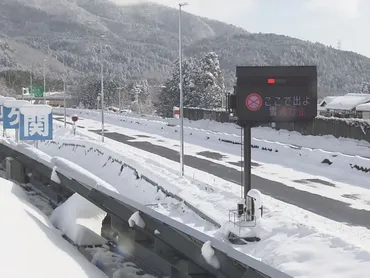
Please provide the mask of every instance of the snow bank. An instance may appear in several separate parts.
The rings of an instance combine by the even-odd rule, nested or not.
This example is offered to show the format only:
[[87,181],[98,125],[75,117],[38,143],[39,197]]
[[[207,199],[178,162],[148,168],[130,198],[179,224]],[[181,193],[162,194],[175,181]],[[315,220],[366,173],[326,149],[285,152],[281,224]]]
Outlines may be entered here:
[[139,211],[136,211],[136,212],[132,214],[132,216],[128,219],[128,223],[131,228],[135,226],[135,225],[143,229],[145,228],[145,223],[141,217]]
[[[103,147],[97,142],[85,140],[71,139],[64,138],[57,141],[46,141],[39,145],[40,149],[49,154],[55,156],[52,160],[54,165],[58,166],[58,171],[69,177],[74,178],[88,185],[99,184],[107,188],[112,191],[117,192],[138,202],[145,204],[157,203],[166,199],[171,194],[167,194],[167,188],[172,188],[172,193],[175,194],[181,190],[162,176],[159,172],[155,172],[151,169],[145,167],[145,160],[140,160],[134,161],[126,158],[122,155],[118,155],[114,150],[107,147]],[[139,173],[134,169],[141,169]],[[95,176],[91,179],[91,173]],[[63,156],[65,159],[58,156]]]
[[40,211],[29,203],[26,194],[20,187],[9,181],[0,178],[0,228],[0,237],[2,241],[1,245],[4,253],[0,261],[0,277],[53,277],[57,278],[72,277],[87,277],[91,278],[106,277],[106,275],[88,261],[83,256],[79,251],[62,238],[59,231],[55,229],[46,216]]
[[206,262],[215,268],[218,269],[220,268],[220,263],[218,259],[215,254],[215,252],[212,247],[210,241],[208,241],[203,244],[201,249],[201,253]]
[[55,156],[51,159],[51,163],[55,166],[57,171],[61,173],[65,176],[78,181],[88,186],[94,187],[98,184],[114,192],[118,192],[115,188],[105,181],[96,176],[84,168],[73,162],[64,158]]
[[22,143],[18,143],[13,140],[9,138],[6,138],[0,137],[0,144],[2,144],[13,149],[26,155],[33,158],[39,162],[48,166],[51,166],[51,156],[50,156],[43,152],[33,147],[28,144]]
[[[111,185],[121,194],[139,203],[148,205],[162,203],[170,204],[174,203],[183,202],[181,195],[183,187],[187,188],[191,181],[182,178],[176,173],[170,172],[162,167],[163,165],[154,166],[146,159],[138,156],[134,153],[124,151],[120,152],[115,148],[107,145],[102,146],[99,142],[90,140],[76,136],[70,137],[55,136],[59,141],[52,141],[44,142],[39,145],[40,149],[52,155],[58,156],[62,156],[78,164],[103,179]],[[197,206],[193,206],[200,212],[198,216],[205,219],[212,219],[207,216],[207,210]],[[195,214],[187,208],[192,207],[192,203],[191,199],[187,199],[182,209],[190,214]],[[60,129],[60,134],[66,134],[66,130]]]
[[59,184],[61,183],[60,179],[56,171],[57,167],[55,166],[54,165],[51,176],[51,180],[56,183]]
[[73,242],[79,246],[88,245],[96,245],[104,243],[105,241],[101,236],[102,221],[106,218],[107,213],[76,193],[75,193],[63,203],[55,209],[50,217],[52,224],[57,228]]
[[[94,245],[103,243],[105,241],[100,237],[101,233],[102,223],[107,214],[107,213],[76,193],[75,193],[62,204],[54,210],[50,218],[54,226],[58,228],[64,234],[77,245]],[[66,176],[76,180],[88,186],[94,187],[98,185],[102,186],[113,192],[117,192],[114,188],[106,182],[74,163],[63,158],[57,157],[53,157],[50,162],[54,165],[52,174],[57,183],[61,183],[59,177],[55,176],[59,172]]]
[[[262,140],[255,139],[252,145],[253,151],[259,151],[263,153],[272,155],[282,160],[289,160],[300,161],[304,164],[311,164],[316,165],[325,164],[331,168],[336,168],[340,171],[347,170],[353,170],[353,174],[365,173],[370,175],[370,158],[363,158],[365,157],[347,155],[337,152],[335,153],[326,151],[319,149],[312,149],[299,147]],[[370,154],[370,148],[369,150],[369,156]]]

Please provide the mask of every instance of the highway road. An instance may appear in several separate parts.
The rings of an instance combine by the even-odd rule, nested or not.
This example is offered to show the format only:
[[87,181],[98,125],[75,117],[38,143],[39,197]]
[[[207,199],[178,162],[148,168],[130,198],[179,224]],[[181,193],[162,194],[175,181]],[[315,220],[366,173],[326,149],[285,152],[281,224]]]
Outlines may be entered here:
[[[349,204],[319,195],[313,194],[309,192],[299,190],[281,183],[277,182],[254,175],[252,175],[252,187],[258,189],[264,194],[279,200],[296,206],[327,218],[340,222],[355,226],[362,226],[370,229],[370,211],[352,208]],[[241,171],[214,162],[189,155],[184,155],[184,161],[185,165],[192,167],[211,174],[228,181],[239,184],[241,179]],[[168,148],[152,144],[152,143],[143,141],[137,142],[131,140],[137,139],[120,133],[105,131],[105,136],[110,139],[160,156],[176,162],[179,162],[179,152]],[[335,184],[318,179],[310,181],[329,186],[335,186]],[[101,134],[101,130],[88,130],[95,133]],[[253,163],[251,167],[259,167],[258,163]],[[305,184],[306,180],[298,180],[296,181]],[[54,120],[63,121],[63,118],[58,117]]]
[[[270,180],[254,175],[252,175],[252,187],[258,189],[264,194],[287,203],[294,205],[322,216],[339,222],[343,222],[352,225],[370,228],[370,211],[356,209],[351,207],[346,203],[307,192],[295,189],[284,184]],[[185,155],[184,160],[185,165],[189,166],[214,175],[228,181],[235,183],[240,184],[241,172],[233,168],[218,164],[208,160],[189,155]],[[137,138],[135,138],[119,133],[108,131],[104,133],[106,137],[121,143],[155,154],[173,161],[179,162],[179,152],[171,149],[153,144],[145,141],[137,142],[129,141]],[[318,179],[311,181],[323,184],[327,186],[335,186],[335,184],[329,183]],[[101,130],[88,130],[100,135]],[[260,167],[256,162],[252,167]],[[304,184],[305,180],[296,181]]]

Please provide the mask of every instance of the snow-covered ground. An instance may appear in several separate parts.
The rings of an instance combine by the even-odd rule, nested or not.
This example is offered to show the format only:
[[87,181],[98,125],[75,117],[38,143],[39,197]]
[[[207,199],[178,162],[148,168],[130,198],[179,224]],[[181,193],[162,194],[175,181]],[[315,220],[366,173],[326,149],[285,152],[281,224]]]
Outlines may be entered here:
[[[252,169],[252,173],[263,178],[283,183],[287,186],[347,203],[356,208],[370,210],[370,187],[369,178],[370,172],[366,173],[350,167],[350,163],[357,164],[370,168],[370,159],[355,157],[348,157],[338,155],[334,157],[326,152],[313,150],[308,153],[299,150],[282,147],[278,153],[254,149],[252,151],[253,160],[260,165]],[[106,124],[106,131],[120,133],[133,138],[130,142],[137,142],[144,141],[178,151],[178,141],[166,138],[166,137],[138,131],[132,129]],[[197,157],[208,160],[212,163],[223,165],[240,171],[240,166],[236,166],[228,162],[237,162],[238,158],[226,153],[218,151],[219,156],[223,156],[223,160],[219,160],[199,155],[202,153],[216,151],[188,143],[185,146],[185,153]],[[139,153],[141,152],[143,157],[153,165],[170,169],[176,174],[179,167],[171,161],[165,159],[157,155],[135,149]],[[100,123],[96,121],[84,118],[81,118],[78,124],[86,128],[77,128],[77,132],[82,135],[97,140],[101,139],[99,135],[88,131],[89,130],[95,130],[100,128]],[[188,178],[199,180],[203,172],[191,168],[185,172]],[[106,138],[106,141],[117,150],[123,149],[123,145],[113,140]],[[326,157],[335,163],[331,165],[321,163]],[[328,184],[318,183],[314,181],[318,179],[327,183]],[[305,179],[305,183],[298,182]],[[334,186],[328,186],[327,184],[336,185]],[[124,149],[129,146],[125,145]]]
[[[180,179],[177,174],[178,164],[163,158],[111,140],[107,139],[105,144],[79,136],[72,137],[71,132],[60,128],[56,133],[55,142],[40,144],[40,149],[50,154],[65,157],[94,173],[116,188],[128,187],[127,193],[129,197],[147,204],[154,203],[158,204],[155,209],[160,212],[203,232],[225,241],[224,229],[228,229],[228,210],[233,209],[240,196],[240,187],[236,184],[232,184],[214,176],[189,167],[185,169],[188,176],[184,179]],[[327,219],[301,209],[295,206],[284,203],[270,197],[264,196],[264,203],[266,208],[264,217],[259,224],[258,234],[263,239],[258,243],[249,244],[245,246],[234,246],[240,251],[261,259],[264,262],[281,270],[295,277],[365,277],[370,267],[370,236],[367,228],[353,227]],[[204,226],[204,221],[200,224],[201,219],[196,220],[192,214],[182,213],[178,210],[167,208],[175,205],[165,198],[158,198],[158,194],[153,194],[153,189],[149,183],[128,181],[127,177],[122,180],[119,174],[120,163],[127,163],[151,178],[157,179],[165,189],[178,195],[203,211],[223,225],[221,231]],[[98,135],[88,132],[90,138],[100,139]]]
[[0,262],[0,277],[85,277],[94,278],[107,276],[92,264],[75,248],[62,237],[60,232],[54,228],[46,215],[37,208],[29,203],[28,197],[22,188],[12,182],[0,178],[0,232],[1,246],[3,253]]
[[[184,179],[178,177],[178,163],[169,160],[109,139],[103,144],[97,141],[100,136],[81,128],[77,131],[80,135],[72,136],[71,131],[60,128],[56,130],[54,142],[47,142],[39,145],[40,149],[52,156],[60,156],[69,159],[89,171],[94,173],[119,191],[127,187],[125,193],[131,198],[146,204],[156,204],[153,208],[170,217],[221,240],[225,240],[224,232],[228,227],[228,210],[233,209],[240,198],[240,186],[226,181],[188,166],[184,169],[187,175]],[[301,209],[295,206],[287,204],[270,197],[264,196],[265,212],[264,217],[259,223],[259,228],[255,231],[263,240],[244,246],[233,246],[237,249],[260,259],[264,262],[281,270],[295,277],[367,277],[370,266],[370,236],[367,228],[353,227],[327,219]],[[130,179],[128,175],[121,175],[121,163],[126,163],[134,167],[139,172],[156,181],[167,190],[178,195],[203,211],[223,225],[220,231],[211,226],[205,227],[204,221],[190,212],[183,213],[178,204],[173,203],[171,199],[152,193],[156,192],[150,184],[134,179]],[[339,198],[340,190],[352,190],[363,196],[370,196],[367,190],[359,187],[355,187],[344,183],[337,183],[338,189],[327,188],[326,194]],[[286,172],[299,178],[305,178],[309,174],[283,168],[274,168],[266,164],[265,175],[273,179],[274,170],[288,176]],[[354,200],[346,199],[350,206],[367,208],[365,200]],[[78,124],[97,129],[97,123],[84,119]],[[316,195],[324,192],[324,188],[315,188]],[[116,126],[106,128],[115,128],[117,132],[126,133]],[[282,178],[278,174],[276,179]]]
[[[296,132],[291,132],[284,130],[276,130],[266,127],[252,128],[253,143],[263,142],[272,143],[276,143],[313,149],[319,149],[331,152],[338,152],[343,154],[370,157],[370,143],[368,142],[345,138],[336,138],[330,135],[322,136],[303,136]],[[217,141],[220,139],[229,140],[240,142],[240,137],[241,131],[239,126],[229,123],[220,123],[208,120],[190,121],[184,118],[185,141],[192,144],[195,142],[199,145],[206,144],[206,147],[220,149],[220,145],[212,146],[209,140],[204,143],[204,138],[208,137]],[[138,131],[143,131],[148,133],[161,135],[167,138],[178,140],[178,135],[173,132],[173,128],[166,126],[169,124],[174,125],[178,125],[178,119],[164,119],[152,116],[141,117],[132,113],[128,114],[120,114],[106,111],[105,118],[108,123],[128,128],[133,128]],[[82,117],[100,121],[101,117],[101,112],[96,110],[76,109],[67,109],[67,114],[71,116],[75,114]],[[54,108],[54,113],[63,114],[65,110],[58,108]],[[231,149],[227,152],[239,155],[240,148],[236,148],[236,152]]]
[[[252,159],[256,162],[263,164],[267,167],[259,167],[252,170],[257,175],[263,175],[275,179],[283,179],[293,187],[316,193],[317,184],[306,186],[292,181],[294,177],[294,172],[305,173],[312,178],[329,179],[341,183],[345,183],[369,189],[370,161],[370,143],[344,139],[338,139],[328,136],[324,137],[304,136],[298,134],[275,130],[268,128],[257,128],[252,130],[252,135],[263,139],[254,138],[252,144],[260,147],[252,149]],[[209,160],[215,163],[239,170],[241,158],[241,146],[220,141],[222,140],[240,141],[240,135],[219,132],[222,128],[226,131],[238,128],[234,125],[217,123],[209,121],[188,122],[185,131],[185,153],[190,155]],[[110,114],[106,117],[108,124],[104,127],[110,132],[116,132],[132,137],[134,142],[145,141],[158,146],[162,146],[177,151],[179,150],[179,127],[168,126],[166,122],[155,119],[135,118],[114,114]],[[83,115],[77,125],[82,125],[91,130],[97,130],[101,128],[99,113],[95,111],[76,110]],[[197,129],[203,124],[207,124],[212,130]],[[333,164],[329,165],[322,163],[326,158]],[[358,170],[356,166],[365,168],[368,172]],[[328,187],[324,185],[317,185],[325,191]],[[310,146],[310,148],[296,146]],[[91,118],[97,119],[97,121],[91,120]],[[81,128],[79,132],[85,132]]]

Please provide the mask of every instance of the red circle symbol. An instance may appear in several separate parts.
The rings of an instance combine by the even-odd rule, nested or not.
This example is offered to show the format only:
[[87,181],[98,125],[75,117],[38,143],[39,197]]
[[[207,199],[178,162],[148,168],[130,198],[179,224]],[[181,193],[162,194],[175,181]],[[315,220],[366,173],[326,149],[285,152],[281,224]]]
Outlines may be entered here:
[[245,102],[246,102],[246,107],[251,111],[255,111],[259,110],[262,106],[263,103],[262,98],[259,94],[253,93],[248,95]]

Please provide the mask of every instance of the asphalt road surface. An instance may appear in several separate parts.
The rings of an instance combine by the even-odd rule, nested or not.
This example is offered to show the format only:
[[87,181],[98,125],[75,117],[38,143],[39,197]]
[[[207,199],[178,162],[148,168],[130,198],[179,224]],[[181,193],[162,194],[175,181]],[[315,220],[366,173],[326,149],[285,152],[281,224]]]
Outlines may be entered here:
[[[346,203],[310,193],[305,191],[301,191],[278,182],[262,178],[258,176],[252,175],[252,187],[260,190],[263,194],[268,195],[284,202],[294,205],[322,216],[339,222],[343,222],[355,226],[361,226],[370,228],[370,211],[356,209],[352,208]],[[240,171],[214,162],[189,155],[184,155],[184,161],[185,165],[189,166],[214,175],[228,181],[239,184],[241,179],[241,173]],[[111,139],[151,153],[155,154],[173,161],[179,161],[179,152],[171,149],[153,144],[149,142],[133,142],[128,140],[137,139],[115,132],[105,132],[105,136]],[[329,186],[335,186],[335,184],[327,182],[317,179],[311,180],[300,180],[294,181],[304,184],[310,182],[314,182]],[[91,131],[100,134],[100,130],[89,130]],[[252,167],[259,167],[259,164],[253,164]],[[349,199],[354,197],[348,194]]]

